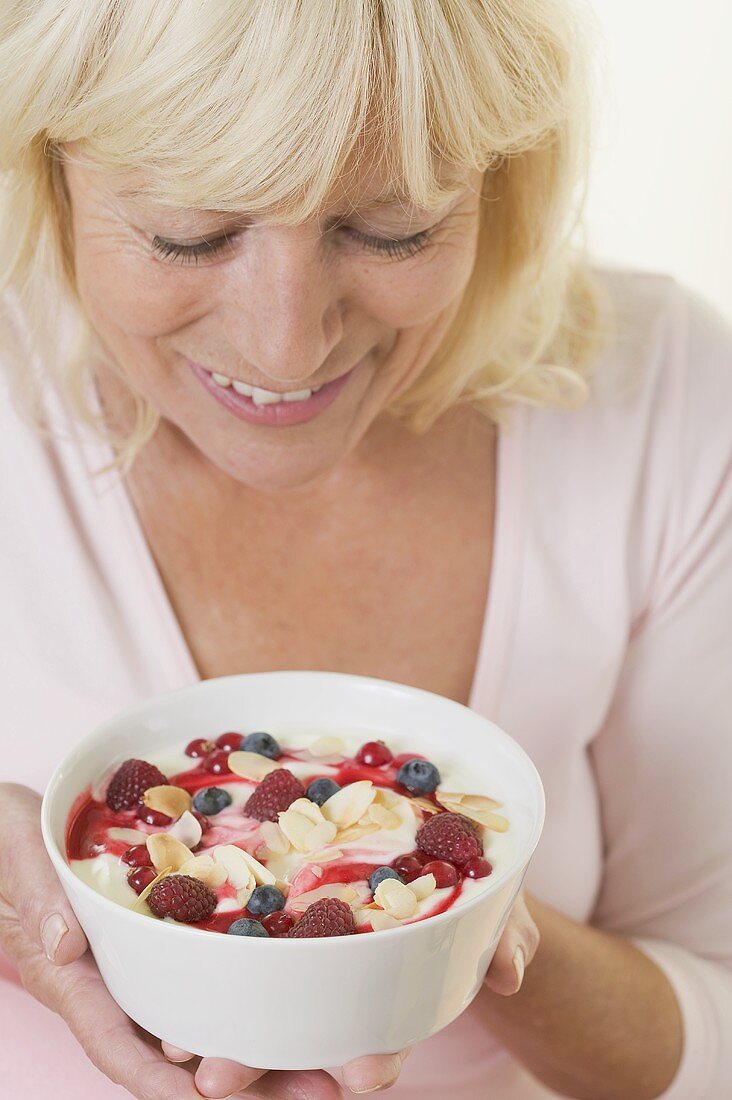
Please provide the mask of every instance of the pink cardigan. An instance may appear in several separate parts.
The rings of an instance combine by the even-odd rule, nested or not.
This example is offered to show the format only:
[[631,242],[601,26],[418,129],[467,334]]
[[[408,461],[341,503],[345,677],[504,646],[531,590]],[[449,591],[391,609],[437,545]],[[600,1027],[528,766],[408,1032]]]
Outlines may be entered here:
[[[572,917],[634,940],[667,974],[678,994],[686,1030],[682,1065],[664,1100],[721,1100],[732,1093],[732,794],[732,331],[704,300],[666,275],[606,268],[600,271],[617,304],[624,335],[597,369],[590,402],[575,411],[518,408],[500,435],[496,534],[491,590],[470,704],[518,738],[535,761],[547,790],[548,812],[545,832],[527,877],[527,889]],[[91,478],[108,453],[66,418],[61,405],[49,391],[48,407],[68,439],[45,443],[20,421],[4,395],[0,408],[0,602],[4,623],[0,676],[5,714],[2,777],[42,789],[58,758],[98,721],[142,697],[193,682],[196,671],[123,484],[114,474]],[[99,1075],[60,1020],[25,994],[12,965],[0,955],[0,1032],[3,1047],[14,1052],[13,1095],[40,1100],[109,1100],[128,1094]],[[469,1100],[490,1095],[506,1100],[535,1100],[551,1096],[496,1044],[474,1004],[455,1023],[411,1053],[393,1100]]]

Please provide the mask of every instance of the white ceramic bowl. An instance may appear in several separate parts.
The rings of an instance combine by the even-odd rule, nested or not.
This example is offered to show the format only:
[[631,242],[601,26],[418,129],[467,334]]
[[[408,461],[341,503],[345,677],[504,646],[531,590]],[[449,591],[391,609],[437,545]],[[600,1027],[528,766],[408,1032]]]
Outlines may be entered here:
[[[360,1055],[392,1052],[417,1043],[449,1024],[469,1005],[479,989],[541,833],[544,816],[544,794],[538,774],[525,752],[504,732],[468,708],[434,694],[385,681],[340,674],[298,671],[243,675],[208,680],[144,702],[104,723],[76,746],[53,774],[42,804],[44,842],[111,995],[131,1018],[155,1036],[202,1056],[222,1057],[263,1069],[304,1069],[336,1067]],[[229,728],[272,729],[295,724],[336,732],[406,738],[408,747],[439,760],[455,756],[476,778],[474,792],[489,792],[509,806],[514,855],[508,866],[493,873],[484,891],[436,916],[392,930],[330,939],[271,939],[233,937],[151,919],[112,902],[83,883],[66,864],[64,841],[68,813],[76,797],[116,759],[138,756]]]

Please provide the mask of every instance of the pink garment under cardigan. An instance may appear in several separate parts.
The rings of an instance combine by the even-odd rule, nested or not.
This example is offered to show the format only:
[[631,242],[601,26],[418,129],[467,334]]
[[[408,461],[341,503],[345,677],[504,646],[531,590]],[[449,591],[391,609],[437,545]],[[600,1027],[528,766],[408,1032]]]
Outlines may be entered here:
[[[546,786],[547,826],[526,880],[528,890],[573,918],[632,939],[666,972],[678,995],[686,1030],[682,1065],[664,1100],[720,1100],[732,1094],[732,343],[732,331],[711,307],[686,287],[663,275],[606,268],[599,270],[617,304],[624,338],[602,357],[589,402],[576,411],[518,408],[500,433],[496,529],[490,596],[470,704],[515,736],[534,759]],[[0,413],[0,606],[3,622],[0,673],[3,708],[2,777],[42,789],[59,757],[98,722],[138,699],[192,682],[198,676],[126,491],[117,476],[92,477],[108,456],[103,446],[66,424],[67,441],[44,442],[21,421],[4,396]],[[22,990],[12,963],[0,956],[0,1047],[13,1056],[12,1100],[121,1100],[127,1091],[108,1082],[87,1059],[64,1024]],[[412,1051],[393,1100],[534,1099],[552,1096],[498,1046],[481,1019],[479,999],[453,1025]],[[65,425],[60,403],[48,394],[56,424]]]

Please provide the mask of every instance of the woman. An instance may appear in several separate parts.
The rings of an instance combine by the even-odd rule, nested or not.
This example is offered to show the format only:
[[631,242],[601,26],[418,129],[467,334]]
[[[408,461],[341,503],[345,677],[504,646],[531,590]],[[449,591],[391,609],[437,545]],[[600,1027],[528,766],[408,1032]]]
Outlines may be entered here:
[[[0,168],[5,172],[2,447],[0,601],[6,617],[2,680],[7,733],[0,815],[2,997],[14,1095],[110,1099],[126,1091],[143,1100],[228,1096],[329,1098],[394,1085],[394,1097],[722,1100],[732,1084],[732,1056],[722,1034],[732,1008],[729,812],[732,617],[731,332],[703,301],[664,275],[593,268],[570,243],[587,162],[587,45],[577,13],[561,0],[385,0],[369,3],[173,0],[86,0],[83,15],[65,0],[7,0],[0,18]],[[308,1073],[267,1073],[165,1047],[128,1021],[107,995],[39,840],[38,795],[59,757],[96,722],[135,699],[208,676],[289,667],[342,670],[394,679],[442,693],[491,716],[527,747],[549,794],[546,830],[480,996],[452,1026],[413,1050]]]

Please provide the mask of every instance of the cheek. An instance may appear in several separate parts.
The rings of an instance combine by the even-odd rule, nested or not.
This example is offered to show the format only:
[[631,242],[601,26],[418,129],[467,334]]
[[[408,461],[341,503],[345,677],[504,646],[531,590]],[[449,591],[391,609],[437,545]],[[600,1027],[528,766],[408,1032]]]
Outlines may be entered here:
[[363,279],[361,299],[371,315],[392,328],[405,328],[427,323],[432,317],[437,315],[464,290],[472,270],[475,253],[473,241],[458,244],[447,242],[428,251],[412,261],[396,262],[386,271],[371,272]]
[[155,338],[177,330],[192,322],[209,308],[203,290],[194,274],[187,281],[175,277],[177,272],[166,272],[136,251],[88,242],[81,238],[76,250],[76,270],[81,299],[93,323],[104,331],[113,328],[132,337]]

